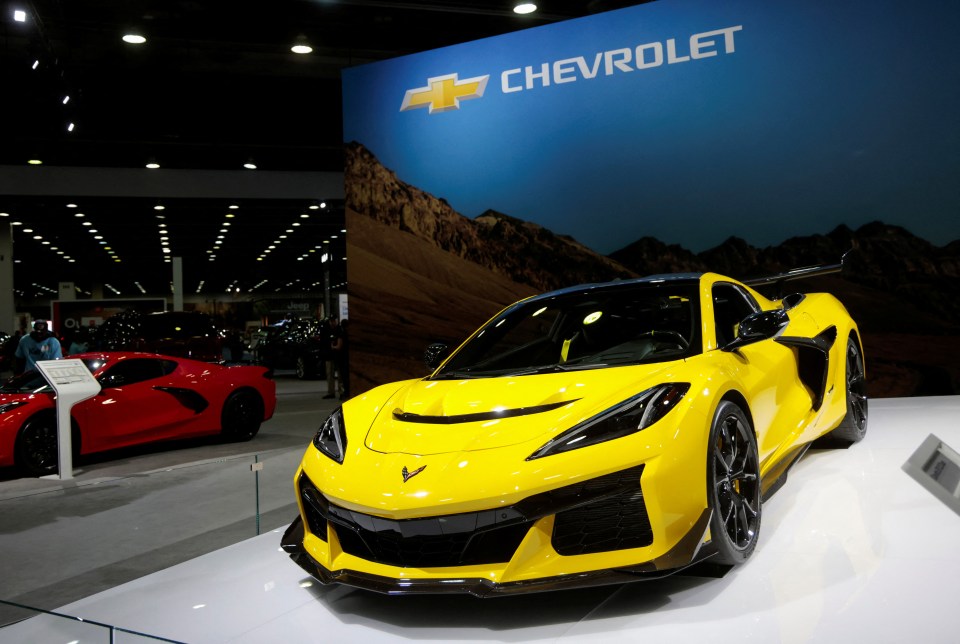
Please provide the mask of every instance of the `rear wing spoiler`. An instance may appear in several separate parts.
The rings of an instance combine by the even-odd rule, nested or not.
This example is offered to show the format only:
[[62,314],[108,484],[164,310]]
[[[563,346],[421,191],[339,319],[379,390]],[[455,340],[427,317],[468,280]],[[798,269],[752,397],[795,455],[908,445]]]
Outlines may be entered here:
[[774,275],[743,280],[743,283],[752,287],[760,287],[774,285],[778,299],[782,291],[782,287],[785,282],[842,272],[845,261],[852,251],[852,249],[843,254],[839,263],[833,264],[825,264],[793,269]]

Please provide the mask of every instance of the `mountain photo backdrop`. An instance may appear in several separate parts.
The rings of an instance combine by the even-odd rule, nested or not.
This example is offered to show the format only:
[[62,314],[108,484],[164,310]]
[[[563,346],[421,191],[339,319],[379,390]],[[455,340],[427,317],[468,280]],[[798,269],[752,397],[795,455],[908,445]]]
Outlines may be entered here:
[[424,376],[423,349],[433,340],[457,344],[498,310],[521,297],[564,286],[675,271],[712,271],[743,279],[819,263],[835,263],[852,248],[843,274],[795,284],[796,290],[836,293],[859,323],[865,344],[869,389],[872,396],[918,396],[959,392],[960,324],[958,280],[960,141],[960,66],[951,50],[960,26],[960,3],[888,0],[881,2],[659,0],[642,5],[345,70],[343,82],[350,336],[354,395],[386,381]]

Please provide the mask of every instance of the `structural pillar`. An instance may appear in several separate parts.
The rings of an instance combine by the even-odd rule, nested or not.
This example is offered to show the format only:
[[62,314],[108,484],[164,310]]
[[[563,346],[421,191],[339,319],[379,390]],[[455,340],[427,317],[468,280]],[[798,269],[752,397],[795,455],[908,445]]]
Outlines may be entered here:
[[4,331],[12,335],[18,328],[14,295],[14,276],[12,226],[4,219],[0,225],[0,331]]

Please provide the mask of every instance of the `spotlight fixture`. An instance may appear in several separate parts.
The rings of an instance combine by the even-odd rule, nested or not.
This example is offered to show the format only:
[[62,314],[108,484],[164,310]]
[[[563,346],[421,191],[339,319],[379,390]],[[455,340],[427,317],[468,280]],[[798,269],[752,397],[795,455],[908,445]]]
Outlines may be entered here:
[[35,70],[39,67],[40,63],[39,59],[35,59],[31,67],[34,71]]
[[537,10],[537,4],[530,2],[518,2],[514,7],[513,11],[517,14],[523,15],[532,13]]
[[67,128],[66,128],[68,132],[73,132],[75,128],[75,124],[73,122],[69,122],[71,123],[68,123]]
[[23,10],[14,10],[13,15],[15,21],[22,23],[26,21],[26,12]]
[[243,164],[244,169],[253,170],[257,169],[257,168],[256,164],[252,162],[252,160],[249,161]]
[[291,52],[302,55],[312,53],[313,49],[303,34],[301,34],[296,37],[294,44],[290,48]]
[[146,42],[146,38],[143,35],[135,33],[128,33],[122,36],[123,41],[129,44],[143,44]]
[[160,165],[156,162],[152,160],[144,166],[148,169],[156,169],[160,168]]

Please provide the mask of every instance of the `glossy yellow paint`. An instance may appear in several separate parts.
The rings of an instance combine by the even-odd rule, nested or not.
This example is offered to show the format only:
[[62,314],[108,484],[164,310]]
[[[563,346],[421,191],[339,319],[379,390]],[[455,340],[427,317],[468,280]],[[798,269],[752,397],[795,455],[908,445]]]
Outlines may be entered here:
[[[856,326],[839,301],[827,294],[810,294],[790,312],[785,336],[811,338],[833,325],[838,333],[830,352],[827,390],[819,410],[813,408],[814,393],[799,378],[796,349],[769,338],[733,352],[718,349],[711,292],[715,284],[737,283],[720,275],[706,274],[700,279],[703,352],[696,356],[671,362],[549,374],[460,380],[410,380],[379,387],[342,405],[348,445],[342,466],[310,445],[296,476],[304,472],[331,503],[354,511],[396,520],[463,513],[513,505],[530,496],[643,464],[641,485],[653,532],[653,543],[646,547],[562,557],[551,546],[552,515],[539,520],[527,534],[511,561],[495,565],[421,569],[403,568],[366,561],[341,551],[333,528],[322,539],[307,533],[303,542],[308,555],[327,570],[353,570],[394,579],[480,578],[503,583],[636,565],[663,557],[689,533],[707,505],[707,445],[714,412],[723,399],[743,400],[758,442],[762,476],[771,472],[799,446],[835,428],[846,414],[845,355],[848,337],[857,337]],[[684,398],[658,422],[643,430],[612,441],[532,460],[526,458],[563,431],[648,388],[667,382],[691,383]],[[452,424],[411,423],[394,418],[393,411],[434,416],[453,416],[544,405],[563,402],[558,408],[534,415]],[[781,305],[740,284],[763,310],[775,310]],[[424,470],[405,482],[401,471]]]

